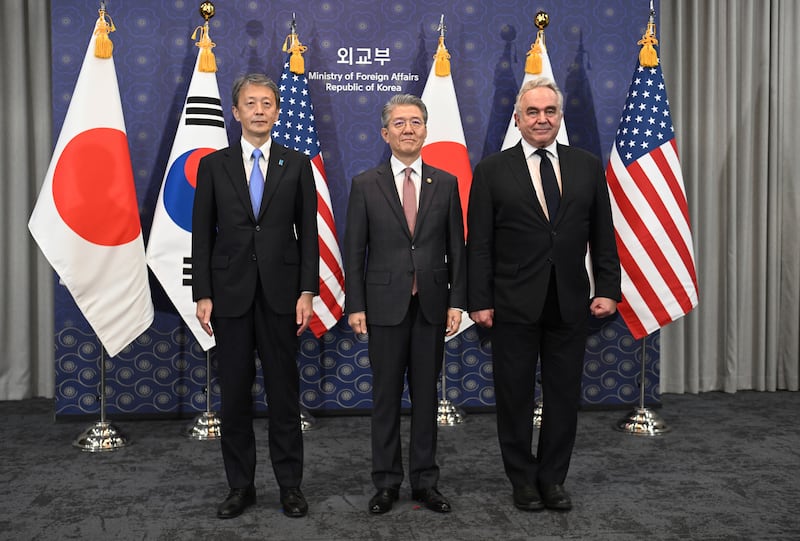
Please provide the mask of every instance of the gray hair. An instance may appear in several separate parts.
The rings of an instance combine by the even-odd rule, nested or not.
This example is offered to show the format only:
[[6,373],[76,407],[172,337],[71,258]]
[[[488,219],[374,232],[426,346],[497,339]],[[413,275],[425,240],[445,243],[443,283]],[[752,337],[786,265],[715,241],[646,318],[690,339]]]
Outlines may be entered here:
[[523,95],[529,91],[536,88],[548,88],[556,94],[558,103],[558,108],[559,112],[563,112],[563,94],[556,84],[552,79],[545,77],[538,77],[524,83],[517,94],[515,105],[515,111],[518,115],[522,115],[522,111],[520,109],[520,102]]
[[409,105],[416,106],[422,111],[423,121],[427,125],[428,115],[428,111],[423,101],[419,97],[409,94],[396,94],[390,98],[388,102],[383,107],[381,117],[382,128],[387,128],[391,113],[395,107],[403,105]]
[[252,73],[248,74],[242,75],[235,79],[232,89],[232,104],[237,107],[240,92],[245,85],[250,84],[264,86],[272,90],[275,96],[276,106],[280,107],[280,97],[279,90],[276,84],[272,79],[265,75],[260,73]]

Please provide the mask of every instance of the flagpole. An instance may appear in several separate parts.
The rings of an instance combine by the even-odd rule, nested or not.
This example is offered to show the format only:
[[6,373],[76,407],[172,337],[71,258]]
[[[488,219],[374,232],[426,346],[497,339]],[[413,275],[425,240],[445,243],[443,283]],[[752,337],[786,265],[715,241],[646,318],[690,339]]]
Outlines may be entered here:
[[657,436],[665,433],[671,430],[664,422],[657,413],[645,407],[645,385],[646,363],[646,336],[642,338],[641,357],[640,392],[639,403],[638,407],[634,408],[629,414],[618,421],[616,425],[616,429],[633,435],[650,436]]
[[77,447],[88,452],[98,452],[113,451],[125,447],[128,443],[126,438],[117,427],[106,421],[106,402],[105,379],[106,375],[105,364],[105,350],[101,344],[100,351],[100,393],[99,397],[100,405],[100,420],[89,427],[80,434],[73,442],[73,446]]
[[206,396],[206,411],[196,416],[194,422],[188,426],[185,431],[185,435],[193,439],[200,440],[213,440],[221,438],[222,432],[222,425],[221,420],[217,414],[211,410],[211,370],[210,349],[206,353],[206,384],[205,388]]

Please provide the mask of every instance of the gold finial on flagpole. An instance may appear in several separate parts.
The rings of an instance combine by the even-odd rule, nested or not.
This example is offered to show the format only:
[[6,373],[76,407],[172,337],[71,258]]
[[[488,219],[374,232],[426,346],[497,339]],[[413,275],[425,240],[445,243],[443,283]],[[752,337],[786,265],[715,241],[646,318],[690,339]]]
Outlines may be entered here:
[[95,57],[107,59],[112,56],[113,48],[113,44],[108,35],[110,32],[114,32],[116,29],[110,16],[108,16],[105,7],[105,2],[101,0],[98,12],[98,18],[94,32],[96,37],[94,53]]
[[205,22],[202,26],[196,27],[191,37],[194,41],[196,39],[198,30],[200,31],[200,38],[195,45],[201,49],[198,70],[199,72],[213,73],[217,71],[216,59],[212,51],[216,44],[212,42],[209,36],[209,19],[215,15],[215,7],[211,1],[203,1],[200,6],[199,11]]
[[655,36],[656,29],[655,22],[655,12],[652,0],[650,1],[650,12],[649,19],[646,30],[641,39],[636,43],[642,46],[639,55],[639,62],[642,67],[650,68],[657,67],[659,62],[658,56],[654,46],[659,43]]
[[527,54],[525,72],[531,74],[540,74],[542,71],[542,55],[545,49],[545,39],[544,30],[549,24],[549,16],[546,12],[539,10],[534,17],[534,25],[538,28],[537,37]]
[[289,60],[289,68],[291,72],[298,75],[303,74],[305,70],[304,65],[304,59],[302,55],[307,49],[299,40],[296,29],[296,20],[295,13],[293,13],[290,28],[290,33],[285,40],[282,49],[283,52],[291,52],[291,56]]
[[437,50],[434,56],[435,62],[435,75],[441,77],[449,76],[451,72],[449,59],[451,57],[444,43],[445,37],[445,32],[446,28],[444,22],[444,14],[441,14],[438,28],[439,34]]

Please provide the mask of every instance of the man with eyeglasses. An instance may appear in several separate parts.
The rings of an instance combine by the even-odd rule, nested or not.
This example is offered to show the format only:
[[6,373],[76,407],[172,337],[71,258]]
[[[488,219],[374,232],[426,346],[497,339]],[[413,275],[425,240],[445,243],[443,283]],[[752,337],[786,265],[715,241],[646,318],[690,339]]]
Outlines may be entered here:
[[437,441],[437,384],[442,367],[445,336],[457,333],[466,301],[466,268],[463,224],[456,176],[422,162],[421,152],[427,133],[427,108],[417,96],[400,94],[392,97],[383,108],[381,134],[393,153],[389,161],[358,175],[353,179],[349,198],[344,246],[348,322],[355,333],[368,336],[368,348],[373,380],[373,405],[371,425],[372,453],[372,479],[377,491],[368,504],[372,514],[387,513],[397,499],[404,476],[400,440],[400,407],[406,373],[411,403],[411,431],[409,449],[409,477],[413,498],[434,511],[443,513],[451,511],[450,503],[438,490],[439,471],[435,457]]
[[[578,408],[589,314],[602,318],[615,314],[617,302],[621,299],[620,272],[608,193],[602,163],[594,154],[555,142],[562,118],[563,95],[552,80],[540,77],[523,84],[517,98],[514,117],[523,139],[513,147],[485,158],[475,167],[468,205],[468,307],[471,319],[491,332],[498,435],[505,471],[512,484],[514,505],[521,510],[536,511],[546,508],[562,511],[572,509],[571,499],[564,486],[576,434]],[[543,414],[536,455],[532,451],[535,374],[538,360],[541,364]],[[590,249],[596,296],[589,300],[590,283],[585,264],[587,245]]]

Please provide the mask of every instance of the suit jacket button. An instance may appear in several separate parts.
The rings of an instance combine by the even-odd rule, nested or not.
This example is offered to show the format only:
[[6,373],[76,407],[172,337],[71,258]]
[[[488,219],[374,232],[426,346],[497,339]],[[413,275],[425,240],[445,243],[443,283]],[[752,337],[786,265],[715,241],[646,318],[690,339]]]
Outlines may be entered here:
[[256,225],[255,230],[256,232],[260,232],[261,228],[260,229],[260,225]]
[[251,254],[251,259],[252,261],[256,261],[257,257],[256,259],[256,254]]

